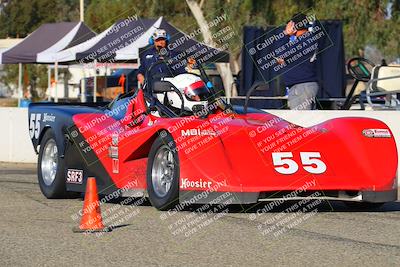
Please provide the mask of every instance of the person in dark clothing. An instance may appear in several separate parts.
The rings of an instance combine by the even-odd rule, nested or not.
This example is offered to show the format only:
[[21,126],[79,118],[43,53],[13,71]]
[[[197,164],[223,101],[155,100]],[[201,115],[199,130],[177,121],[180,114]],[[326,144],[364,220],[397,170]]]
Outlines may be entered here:
[[181,64],[177,64],[172,59],[176,58],[177,54],[173,51],[169,50],[167,45],[169,37],[165,30],[161,29],[157,29],[151,38],[151,43],[154,43],[154,46],[142,53],[140,57],[140,65],[137,76],[138,81],[142,85],[144,84],[145,76],[147,71],[151,65],[160,60],[165,60],[165,62],[154,67],[148,74],[155,79],[159,79],[163,77],[168,77],[177,75],[185,72],[184,65],[182,68]]
[[[284,32],[287,36],[283,39],[283,43],[282,47],[286,47],[276,57],[277,62],[281,65],[280,71],[283,73],[283,79],[288,90],[288,105],[290,109],[305,109],[307,110],[315,108],[315,98],[319,89],[316,66],[316,56],[318,48],[317,38],[308,29],[309,24],[308,19],[304,14],[300,13],[293,16],[293,17],[287,24]],[[295,51],[295,53],[288,53],[288,50]]]

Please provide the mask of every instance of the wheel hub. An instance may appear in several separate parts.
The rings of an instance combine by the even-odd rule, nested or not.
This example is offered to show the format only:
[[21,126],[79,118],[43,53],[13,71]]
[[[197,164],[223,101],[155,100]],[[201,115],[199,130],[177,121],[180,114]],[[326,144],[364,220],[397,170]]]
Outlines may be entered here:
[[56,143],[53,139],[51,139],[45,144],[41,161],[41,170],[42,176],[44,183],[48,186],[52,184],[54,182],[56,175],[58,163],[58,151]]
[[169,191],[170,190],[175,173],[175,164],[173,154],[169,147],[163,144],[156,153],[152,168],[152,182],[155,193],[158,197],[162,197],[166,196]]

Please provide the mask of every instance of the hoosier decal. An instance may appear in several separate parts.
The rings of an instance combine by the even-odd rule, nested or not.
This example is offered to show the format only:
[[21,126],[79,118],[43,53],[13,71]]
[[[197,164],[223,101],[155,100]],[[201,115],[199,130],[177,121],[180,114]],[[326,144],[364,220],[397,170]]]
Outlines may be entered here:
[[212,182],[210,181],[204,181],[201,179],[196,181],[192,181],[187,178],[182,178],[181,181],[180,188],[184,189],[187,188],[209,188],[212,186]]

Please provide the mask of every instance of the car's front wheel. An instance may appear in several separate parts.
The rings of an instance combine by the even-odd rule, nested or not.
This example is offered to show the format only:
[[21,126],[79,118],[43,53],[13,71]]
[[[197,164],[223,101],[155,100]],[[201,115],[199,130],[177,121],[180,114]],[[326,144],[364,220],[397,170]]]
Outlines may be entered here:
[[147,174],[147,189],[150,201],[153,206],[160,210],[167,210],[175,207],[179,200],[179,162],[178,155],[173,138],[164,131],[154,142],[151,148],[148,159]]
[[63,198],[68,196],[66,190],[64,170],[64,159],[59,156],[59,153],[54,132],[50,129],[47,129],[41,141],[40,146],[38,161],[38,180],[40,188],[42,192],[46,197],[50,199],[55,198]]

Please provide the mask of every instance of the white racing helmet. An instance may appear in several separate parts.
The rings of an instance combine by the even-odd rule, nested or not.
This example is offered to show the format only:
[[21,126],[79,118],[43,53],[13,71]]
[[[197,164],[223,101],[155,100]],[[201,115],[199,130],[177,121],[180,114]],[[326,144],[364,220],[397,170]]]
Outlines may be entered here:
[[[182,93],[184,100],[184,107],[186,111],[194,112],[193,107],[197,105],[202,105],[204,108],[207,107],[208,100],[211,95],[210,91],[200,77],[196,75],[192,74],[185,73],[172,77],[164,78],[164,80],[170,82]],[[181,99],[175,92],[170,92],[166,94],[170,105],[180,110],[182,104]]]

